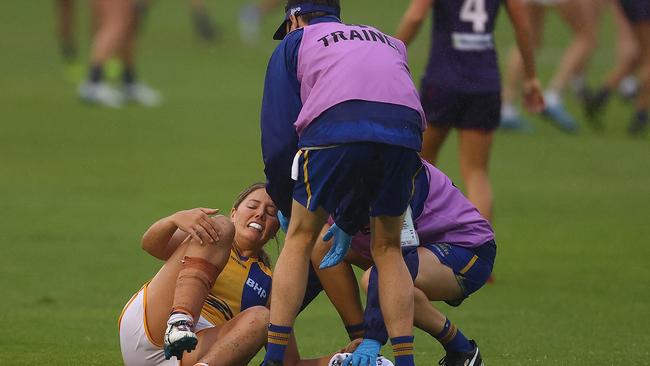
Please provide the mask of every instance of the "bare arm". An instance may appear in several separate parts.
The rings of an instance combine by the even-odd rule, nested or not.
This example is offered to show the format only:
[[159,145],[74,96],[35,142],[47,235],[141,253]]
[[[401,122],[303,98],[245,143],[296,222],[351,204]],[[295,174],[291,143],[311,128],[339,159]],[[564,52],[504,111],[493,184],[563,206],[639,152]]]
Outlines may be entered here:
[[407,47],[409,45],[418,33],[423,21],[428,13],[433,4],[433,0],[412,0],[409,6],[403,16],[400,22],[396,37],[404,42]]
[[541,84],[537,78],[534,56],[533,42],[531,36],[531,28],[529,19],[524,5],[521,0],[506,0],[506,8],[510,19],[514,29],[516,41],[523,63],[525,76],[524,87],[524,98],[527,109],[532,112],[540,112],[544,107]]
[[162,260],[167,260],[186,237],[190,235],[202,243],[209,243],[219,240],[218,227],[208,215],[216,214],[219,211],[215,209],[199,208],[175,212],[176,213],[156,221],[144,234],[141,241],[142,247],[146,252],[155,257]]

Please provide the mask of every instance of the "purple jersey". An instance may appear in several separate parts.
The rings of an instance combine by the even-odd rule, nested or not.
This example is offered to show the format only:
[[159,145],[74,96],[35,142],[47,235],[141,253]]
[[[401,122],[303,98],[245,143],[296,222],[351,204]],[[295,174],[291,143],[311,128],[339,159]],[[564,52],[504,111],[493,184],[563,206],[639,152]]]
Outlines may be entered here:
[[433,10],[432,40],[430,57],[423,82],[432,85],[437,88],[462,92],[487,92],[500,90],[500,77],[493,35],[496,19],[501,0],[436,0]]
[[[426,196],[415,193],[415,197],[423,197],[424,203],[422,210],[414,219],[416,229],[421,245],[439,243],[445,243],[470,248],[478,247],[494,238],[494,233],[490,224],[478,211],[459,189],[455,187],[449,178],[434,166],[423,160],[428,182],[428,192]],[[364,229],[352,237],[352,249],[370,259],[370,230]],[[418,206],[418,202],[412,202],[411,207]]]
[[297,75],[300,86],[300,96],[303,104],[295,124],[299,136],[321,114],[332,107],[345,101],[358,100],[385,103],[409,107],[421,115],[421,127],[424,131],[426,122],[417,91],[412,81],[408,65],[406,48],[401,41],[386,35],[372,27],[360,25],[349,25],[336,22],[324,22],[305,27],[299,49]]

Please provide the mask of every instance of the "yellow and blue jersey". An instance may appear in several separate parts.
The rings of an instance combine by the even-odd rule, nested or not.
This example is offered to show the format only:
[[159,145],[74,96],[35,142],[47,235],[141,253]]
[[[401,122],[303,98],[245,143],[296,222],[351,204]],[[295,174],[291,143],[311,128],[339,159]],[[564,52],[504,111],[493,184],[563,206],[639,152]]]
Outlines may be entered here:
[[253,306],[267,304],[271,289],[272,271],[260,259],[252,257],[248,258],[240,256],[235,250],[231,250],[230,257],[225,268],[219,276],[207,297],[201,312],[202,316],[215,325],[220,325],[231,319],[242,311]]

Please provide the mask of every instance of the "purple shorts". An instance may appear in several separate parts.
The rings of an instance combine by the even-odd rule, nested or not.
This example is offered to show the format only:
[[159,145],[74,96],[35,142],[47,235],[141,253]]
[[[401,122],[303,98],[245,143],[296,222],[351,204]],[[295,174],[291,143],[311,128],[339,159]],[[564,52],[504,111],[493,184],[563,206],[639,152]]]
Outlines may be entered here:
[[423,84],[421,90],[421,102],[428,121],[433,125],[445,127],[452,127],[462,129],[472,129],[495,130],[498,126],[500,121],[501,107],[501,96],[500,92],[469,93],[450,91],[439,91],[429,85]]
[[633,23],[643,22],[650,21],[650,0],[620,0],[620,3],[627,18]]

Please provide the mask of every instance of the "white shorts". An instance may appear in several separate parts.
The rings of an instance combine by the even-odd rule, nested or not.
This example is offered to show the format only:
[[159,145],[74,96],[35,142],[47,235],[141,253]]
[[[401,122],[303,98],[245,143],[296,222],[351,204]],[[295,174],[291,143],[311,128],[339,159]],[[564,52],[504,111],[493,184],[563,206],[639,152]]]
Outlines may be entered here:
[[533,3],[541,5],[555,5],[566,2],[568,0],[523,0],[523,2],[528,3]]
[[[145,310],[146,294],[147,284],[139,292],[135,294],[125,306],[118,322],[121,350],[125,366],[179,366],[180,362],[174,357],[169,360],[165,360],[163,346],[155,343],[150,335],[146,322]],[[214,327],[214,325],[201,316],[195,328],[195,332],[205,329]]]

